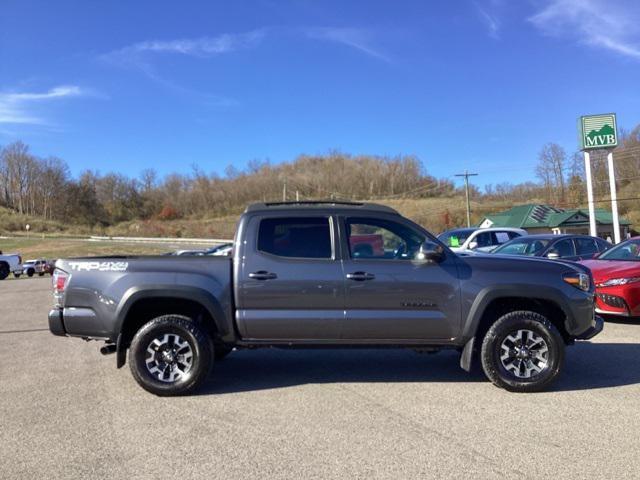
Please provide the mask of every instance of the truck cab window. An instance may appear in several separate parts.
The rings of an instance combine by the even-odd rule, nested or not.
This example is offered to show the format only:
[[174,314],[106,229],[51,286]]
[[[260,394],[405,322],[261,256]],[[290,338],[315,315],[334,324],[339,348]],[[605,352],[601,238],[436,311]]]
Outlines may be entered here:
[[258,235],[258,250],[267,253],[283,257],[306,258],[324,258],[328,259],[332,257],[331,232],[328,217],[288,217],[286,218],[270,218],[261,220]]

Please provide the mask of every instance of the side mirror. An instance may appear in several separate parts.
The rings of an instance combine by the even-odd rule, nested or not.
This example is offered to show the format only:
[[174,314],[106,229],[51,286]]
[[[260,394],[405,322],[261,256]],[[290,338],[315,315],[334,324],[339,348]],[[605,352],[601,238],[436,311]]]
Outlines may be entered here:
[[422,243],[416,255],[416,260],[424,262],[440,262],[444,257],[444,248],[440,245],[429,241],[425,241],[427,242]]
[[478,246],[478,242],[476,241],[472,241],[471,243],[470,241],[468,248],[471,250],[475,250]]
[[555,250],[551,250],[546,256],[548,259],[555,260],[559,259],[560,257],[559,253]]

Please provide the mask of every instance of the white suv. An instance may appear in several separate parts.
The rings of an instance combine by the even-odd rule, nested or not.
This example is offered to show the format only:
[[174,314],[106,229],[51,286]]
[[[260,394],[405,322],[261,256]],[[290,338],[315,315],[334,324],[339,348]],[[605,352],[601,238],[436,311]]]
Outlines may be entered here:
[[442,233],[437,238],[447,245],[453,251],[459,253],[482,252],[489,252],[501,245],[515,238],[527,235],[526,231],[519,228],[498,227],[494,228],[462,228],[450,230]]

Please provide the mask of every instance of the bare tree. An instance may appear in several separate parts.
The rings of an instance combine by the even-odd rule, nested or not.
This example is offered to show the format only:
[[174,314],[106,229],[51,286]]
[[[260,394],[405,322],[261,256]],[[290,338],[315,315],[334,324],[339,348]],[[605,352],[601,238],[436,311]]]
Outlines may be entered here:
[[547,201],[552,202],[561,203],[565,202],[566,197],[565,186],[565,174],[567,159],[566,153],[562,147],[554,143],[546,143],[539,154],[538,164],[536,168],[536,175],[542,182],[545,188],[546,192]]

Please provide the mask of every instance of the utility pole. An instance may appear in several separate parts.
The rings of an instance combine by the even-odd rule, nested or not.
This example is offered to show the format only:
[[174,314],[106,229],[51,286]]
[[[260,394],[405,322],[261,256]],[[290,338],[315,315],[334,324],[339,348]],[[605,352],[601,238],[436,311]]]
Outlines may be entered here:
[[470,227],[470,206],[469,187],[469,183],[468,178],[471,176],[477,176],[477,173],[469,173],[466,169],[463,174],[456,174],[455,177],[464,177],[465,186],[466,200],[466,209],[467,223],[467,227]]
[[287,198],[287,184],[286,177],[283,182],[283,197],[282,201],[285,202],[286,202]]

